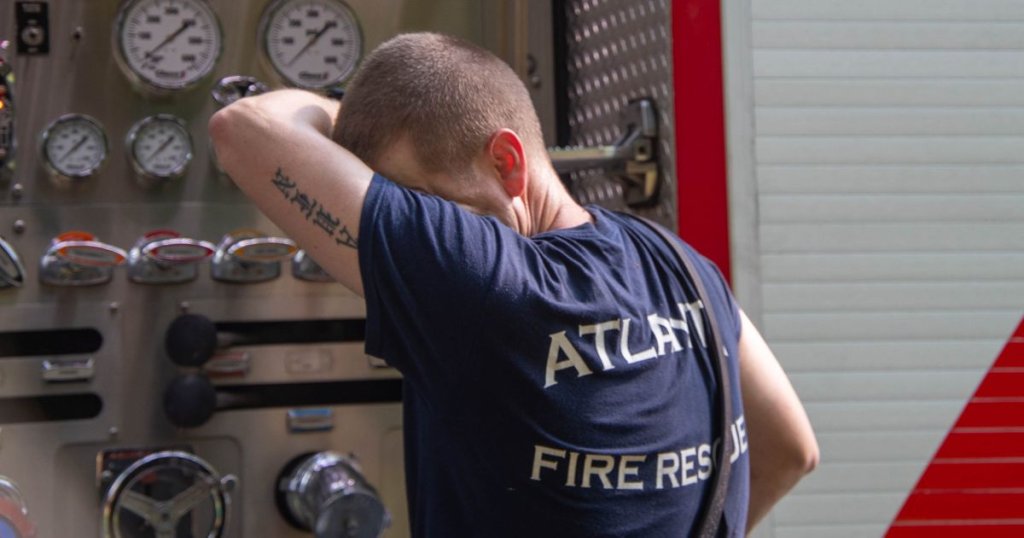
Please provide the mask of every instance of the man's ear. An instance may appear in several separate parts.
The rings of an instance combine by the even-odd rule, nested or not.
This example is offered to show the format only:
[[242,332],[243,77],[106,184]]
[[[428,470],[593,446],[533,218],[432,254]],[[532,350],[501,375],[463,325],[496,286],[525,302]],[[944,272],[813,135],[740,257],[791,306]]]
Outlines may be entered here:
[[488,156],[501,181],[503,189],[512,198],[521,197],[525,191],[528,178],[526,157],[523,144],[518,135],[512,130],[503,128],[492,135],[488,142],[487,148]]

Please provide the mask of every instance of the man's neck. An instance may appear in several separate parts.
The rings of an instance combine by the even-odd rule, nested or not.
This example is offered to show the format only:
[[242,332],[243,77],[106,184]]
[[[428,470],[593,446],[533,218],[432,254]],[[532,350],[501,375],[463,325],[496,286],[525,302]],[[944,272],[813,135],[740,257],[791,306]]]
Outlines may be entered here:
[[544,180],[534,183],[540,186],[533,194],[528,202],[530,207],[530,229],[521,231],[526,235],[532,235],[549,231],[574,227],[593,221],[591,214],[570,196],[553,170],[545,171]]

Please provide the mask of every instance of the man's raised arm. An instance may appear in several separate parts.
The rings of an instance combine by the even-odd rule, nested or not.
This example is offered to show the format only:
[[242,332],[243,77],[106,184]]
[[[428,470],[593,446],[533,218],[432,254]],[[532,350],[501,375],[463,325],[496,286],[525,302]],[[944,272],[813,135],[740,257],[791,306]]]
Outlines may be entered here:
[[208,123],[219,164],[260,209],[342,284],[362,296],[363,291],[357,256],[360,217],[365,197],[373,172],[363,162],[329,138],[340,103],[301,90],[282,90],[242,99],[214,114]]

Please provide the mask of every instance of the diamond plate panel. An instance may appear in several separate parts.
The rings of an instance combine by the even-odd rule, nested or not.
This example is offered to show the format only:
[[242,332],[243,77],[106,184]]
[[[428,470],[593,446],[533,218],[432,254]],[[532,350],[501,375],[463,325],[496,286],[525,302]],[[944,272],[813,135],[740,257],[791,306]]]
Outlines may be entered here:
[[675,230],[676,225],[676,185],[674,155],[671,16],[669,0],[570,0],[566,3],[568,36],[567,58],[570,140],[571,145],[586,146],[612,144],[622,135],[619,112],[631,100],[643,97],[653,98],[657,104],[659,129],[659,171],[662,183],[658,202],[651,207],[631,210],[624,204],[622,182],[599,171],[577,172],[570,177],[569,188],[581,203],[591,203],[618,210],[629,210],[657,221]]

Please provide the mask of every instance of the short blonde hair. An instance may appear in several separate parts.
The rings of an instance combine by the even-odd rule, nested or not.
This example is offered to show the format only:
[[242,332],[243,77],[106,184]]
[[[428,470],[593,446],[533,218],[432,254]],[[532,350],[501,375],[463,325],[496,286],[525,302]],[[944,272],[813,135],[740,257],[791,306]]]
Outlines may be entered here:
[[413,33],[399,35],[382,44],[367,56],[347,89],[332,138],[373,167],[381,152],[402,137],[407,136],[420,163],[427,172],[445,172],[458,175],[485,146],[493,133],[507,127],[521,136],[527,152],[544,151],[542,133],[534,106],[523,83],[508,65],[490,52],[458,38],[434,33]]

